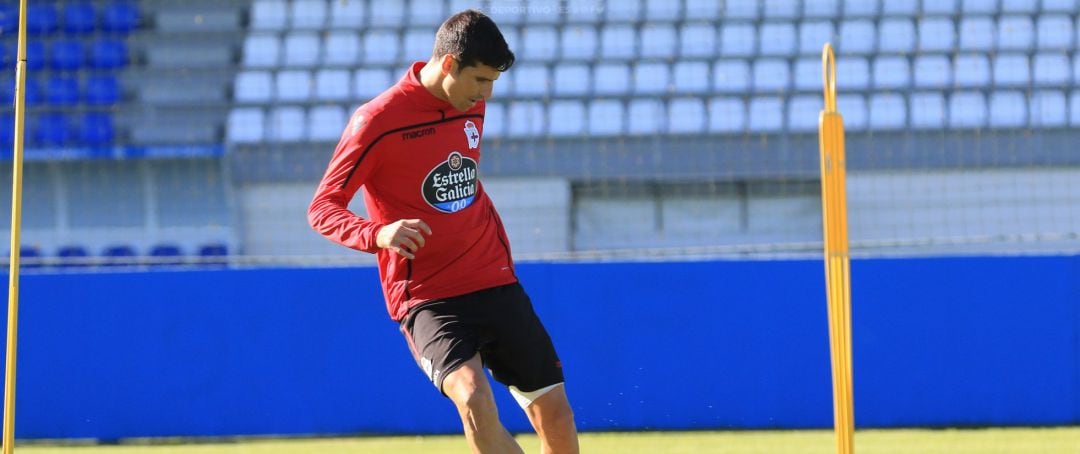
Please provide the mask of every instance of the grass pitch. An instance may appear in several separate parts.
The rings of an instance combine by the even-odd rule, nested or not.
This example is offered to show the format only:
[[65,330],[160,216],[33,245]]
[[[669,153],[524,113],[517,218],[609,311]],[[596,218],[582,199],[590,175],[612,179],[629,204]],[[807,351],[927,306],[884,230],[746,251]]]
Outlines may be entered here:
[[[369,454],[398,454],[469,453],[462,436],[412,436],[408,437],[372,437],[293,439],[248,439],[225,442],[203,442],[196,440],[153,440],[149,442],[106,445],[52,445],[25,443],[17,446],[16,453],[35,454],[293,454],[299,453],[328,454],[362,453]],[[861,430],[856,433],[855,447],[858,454],[887,453],[951,454],[1014,454],[1035,453],[1058,454],[1080,454],[1080,427],[1059,428],[1008,428],[949,430]],[[830,454],[835,452],[832,431],[793,431],[683,432],[588,433],[581,436],[582,452],[594,454],[655,454],[742,453],[765,454],[813,453]],[[528,453],[539,453],[539,442],[534,435],[518,435],[518,440]]]

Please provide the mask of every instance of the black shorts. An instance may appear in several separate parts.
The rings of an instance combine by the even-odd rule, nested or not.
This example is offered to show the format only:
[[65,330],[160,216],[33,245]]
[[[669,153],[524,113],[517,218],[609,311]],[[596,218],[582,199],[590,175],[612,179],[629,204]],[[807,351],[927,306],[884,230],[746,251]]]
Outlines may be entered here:
[[441,393],[444,378],[478,353],[494,378],[505,385],[514,386],[524,392],[534,391],[564,381],[561,364],[548,334],[534,311],[529,298],[520,284],[515,283],[459,296],[424,303],[410,310],[407,316],[401,321],[400,327],[418,364]]

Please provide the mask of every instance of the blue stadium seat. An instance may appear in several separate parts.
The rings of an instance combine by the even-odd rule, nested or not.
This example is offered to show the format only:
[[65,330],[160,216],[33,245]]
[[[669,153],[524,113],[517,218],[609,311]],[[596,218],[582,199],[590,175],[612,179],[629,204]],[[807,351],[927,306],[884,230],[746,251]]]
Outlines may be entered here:
[[905,100],[901,95],[894,93],[873,94],[870,103],[870,112],[869,125],[871,129],[880,130],[895,130],[903,128],[906,123],[906,119],[907,113]]
[[847,20],[841,23],[839,35],[839,45],[838,50],[843,53],[852,55],[859,54],[872,54],[876,46],[876,28],[872,21],[864,19],[858,20]]
[[949,99],[949,127],[954,128],[981,128],[986,126],[987,116],[987,108],[985,98],[981,92],[973,91],[957,91],[952,94]]
[[[822,107],[822,101],[818,95],[798,95],[790,98],[788,102],[787,123],[789,131],[802,132],[816,131],[818,127],[818,115]],[[848,112],[842,110],[844,117],[846,126]]]
[[[842,94],[837,97],[837,108],[843,114],[844,128],[847,130],[855,131],[866,130],[868,119],[866,99],[862,95],[852,94]],[[817,112],[812,117],[817,119]]]
[[[34,106],[42,104],[44,101],[43,91],[40,82],[35,78],[27,78],[25,90],[25,98],[27,106]],[[12,92],[11,96],[13,97],[14,93],[14,86],[15,82],[13,79],[10,84]]]
[[909,61],[906,58],[894,56],[879,56],[874,61],[873,68],[874,86],[879,89],[899,88],[900,89],[908,87],[911,82]]
[[55,70],[66,71],[78,70],[83,64],[85,60],[84,48],[82,42],[77,40],[63,39],[52,42],[50,59],[50,67]]
[[105,6],[102,16],[102,21],[103,29],[107,31],[121,33],[125,34],[129,33],[138,26],[139,18],[139,11],[137,3],[126,1],[120,1]]
[[590,102],[588,113],[588,126],[589,134],[593,136],[616,136],[622,134],[625,123],[625,116],[623,106],[620,101],[613,99],[601,99]]
[[795,25],[790,22],[768,22],[762,24],[759,30],[760,54],[766,56],[790,56],[795,53],[796,41],[797,36]]
[[959,43],[961,50],[972,50],[987,51],[992,49],[994,45],[996,26],[992,18],[979,16],[973,17],[963,17],[960,22],[959,33],[960,38]]
[[10,4],[0,4],[0,36],[17,33],[18,24],[18,6]]
[[1056,127],[1063,127],[1067,125],[1067,104],[1065,92],[1054,90],[1037,91],[1032,95],[1030,108],[1031,124],[1034,127],[1041,127],[1045,128]]
[[149,264],[154,266],[163,265],[178,265],[183,263],[182,254],[180,247],[176,245],[168,244],[159,244],[151,248]]
[[106,146],[113,142],[115,133],[112,116],[108,113],[94,112],[87,112],[82,117],[82,122],[80,130],[80,139],[83,144],[91,146]]
[[[46,65],[46,54],[44,42],[36,39],[29,39],[26,45],[27,69],[31,71],[38,71],[44,69]],[[17,54],[14,44],[10,49],[11,60],[13,65]]]
[[1027,98],[1022,91],[994,91],[990,96],[990,125],[994,127],[1004,127],[1017,128],[1026,126],[1028,117],[1027,104]]
[[47,81],[46,98],[48,104],[66,106],[74,105],[78,103],[79,99],[78,82],[75,77],[56,75],[52,75]]
[[956,87],[977,88],[990,86],[991,81],[991,73],[989,59],[985,54],[979,53],[977,54],[961,54],[956,56],[954,60],[954,75],[953,80]]
[[690,57],[711,58],[715,56],[717,42],[716,27],[711,23],[684,23],[680,28],[680,56],[684,58]]
[[134,264],[134,258],[136,255],[135,249],[133,247],[126,245],[116,245],[107,247],[102,254],[106,259],[102,264],[106,266],[117,266]]
[[39,248],[35,246],[20,246],[20,268],[38,268],[42,266],[40,259],[42,256]]
[[89,265],[88,259],[89,255],[87,251],[84,247],[77,245],[62,246],[58,251],[57,256],[60,260],[59,265],[61,267],[83,267]]
[[1056,86],[1063,87],[1068,84],[1070,67],[1068,56],[1066,54],[1052,53],[1040,53],[1035,55],[1034,60],[1033,77],[1036,84],[1042,86]]
[[586,123],[585,119],[586,111],[584,103],[579,100],[556,100],[551,103],[548,110],[548,114],[549,134],[553,136],[568,137],[580,136],[584,133]]
[[678,33],[674,25],[652,23],[643,26],[640,33],[641,45],[639,55],[644,58],[669,58],[676,53],[678,37]]
[[96,68],[103,69],[119,69],[124,67],[127,63],[127,46],[123,41],[115,39],[100,39],[93,43],[91,49],[91,65]]
[[92,4],[86,1],[67,2],[63,8],[64,24],[64,32],[71,34],[83,34],[91,32],[96,28],[96,13]]
[[27,17],[27,32],[31,34],[50,34],[56,31],[58,27],[58,14],[53,4],[36,4],[28,6]]
[[701,98],[695,97],[691,98],[677,98],[670,101],[668,109],[668,133],[673,134],[699,134],[704,132],[707,125],[707,117],[705,103]]
[[120,99],[120,90],[119,83],[115,76],[107,74],[89,76],[86,80],[86,90],[84,96],[86,103],[92,105],[109,105],[118,103]]
[[784,126],[784,105],[783,98],[774,96],[768,96],[766,97],[755,97],[751,99],[749,106],[749,120],[748,125],[750,130],[757,131],[780,131]]
[[1067,15],[1058,15],[1046,15],[1040,16],[1037,22],[1037,44],[1039,49],[1048,50],[1067,51],[1072,47],[1073,33],[1073,23]]
[[591,74],[589,66],[583,64],[567,63],[555,66],[553,79],[554,81],[553,87],[556,95],[582,96],[587,94],[591,83]]
[[628,108],[628,114],[627,133],[631,135],[651,135],[665,132],[667,116],[665,106],[661,100],[654,98],[638,98],[630,101]]
[[0,146],[5,147],[5,150],[9,149],[13,145],[14,135],[14,117],[13,113],[2,113],[0,116]]
[[198,253],[201,259],[201,263],[205,265],[223,265],[227,263],[227,256],[229,255],[228,248],[225,244],[219,243],[207,244],[200,247]]
[[68,117],[62,113],[53,112],[39,115],[37,127],[34,134],[34,138],[39,145],[46,146],[61,146],[69,144],[73,138],[71,125]]
[[740,132],[744,130],[746,126],[746,109],[742,99],[733,97],[723,97],[710,100],[708,105],[709,117],[709,132],[716,133],[729,133]]
[[918,92],[911,95],[909,102],[910,106],[911,127],[918,129],[940,129],[945,123],[946,118],[945,111],[945,99],[943,94],[939,92]]

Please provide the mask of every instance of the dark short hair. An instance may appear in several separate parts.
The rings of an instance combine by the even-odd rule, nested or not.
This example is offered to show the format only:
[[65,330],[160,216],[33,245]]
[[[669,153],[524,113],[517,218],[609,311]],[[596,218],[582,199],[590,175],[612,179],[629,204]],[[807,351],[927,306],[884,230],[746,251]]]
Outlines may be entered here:
[[459,61],[459,69],[480,64],[488,65],[500,71],[506,71],[514,64],[515,57],[495,23],[486,15],[474,9],[470,9],[455,14],[446,20],[437,31],[433,53],[434,58],[449,54]]

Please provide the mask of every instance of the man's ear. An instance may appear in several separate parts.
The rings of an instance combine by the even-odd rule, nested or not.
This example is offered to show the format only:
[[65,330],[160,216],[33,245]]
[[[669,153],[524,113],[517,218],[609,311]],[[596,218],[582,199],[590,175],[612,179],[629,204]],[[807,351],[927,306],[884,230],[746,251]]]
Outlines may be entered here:
[[450,75],[453,71],[456,60],[453,56],[449,54],[445,54],[442,58],[441,65],[442,75]]

